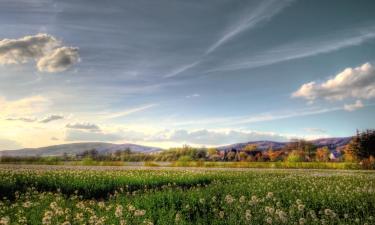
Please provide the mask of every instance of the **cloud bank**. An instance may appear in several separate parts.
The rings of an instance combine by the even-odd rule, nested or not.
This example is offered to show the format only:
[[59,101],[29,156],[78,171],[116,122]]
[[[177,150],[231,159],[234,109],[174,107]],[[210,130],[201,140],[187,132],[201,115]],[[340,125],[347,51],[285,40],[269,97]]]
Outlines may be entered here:
[[99,131],[100,129],[100,127],[98,125],[89,123],[70,123],[66,125],[66,128],[82,130]]
[[36,67],[38,71],[51,73],[62,72],[68,69],[78,62],[79,60],[78,48],[62,46],[62,43],[54,37],[48,34],[38,34],[31,36],[27,36],[17,39],[6,39],[0,40],[0,65],[11,65],[24,64],[33,61],[36,63]]

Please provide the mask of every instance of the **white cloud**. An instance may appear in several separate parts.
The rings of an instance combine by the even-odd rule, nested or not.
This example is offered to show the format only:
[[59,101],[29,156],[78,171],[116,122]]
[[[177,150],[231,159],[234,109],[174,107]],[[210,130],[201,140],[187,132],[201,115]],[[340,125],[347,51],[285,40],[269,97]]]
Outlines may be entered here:
[[38,60],[37,65],[38,70],[42,72],[47,72],[52,73],[61,72],[66,70],[78,62],[79,62],[80,58],[79,60],[78,48],[68,47],[62,47],[56,49],[47,55],[44,56]]
[[66,128],[74,129],[85,130],[96,131],[100,131],[100,127],[98,125],[90,123],[86,123],[82,122],[84,123],[70,123],[66,125]]
[[68,69],[79,61],[78,49],[71,47],[64,47],[61,42],[54,37],[48,34],[38,34],[31,36],[27,36],[17,39],[6,39],[0,40],[0,65],[23,64],[32,61],[36,62],[37,69],[41,72],[49,72],[51,73],[64,71]]
[[53,115],[49,115],[38,121],[41,123],[48,123],[52,121],[64,119],[64,116],[58,115],[57,115],[51,114]]
[[303,98],[312,101],[319,99],[331,100],[343,100],[347,98],[368,99],[375,97],[375,69],[370,63],[366,63],[361,66],[354,68],[347,68],[338,74],[336,76],[321,83],[318,83],[314,81],[302,85],[297,91],[292,94],[292,97],[299,98]]
[[344,109],[347,111],[354,111],[356,110],[364,107],[363,102],[362,104],[361,100],[357,100],[355,103],[351,104],[346,104],[344,105]]
[[65,141],[100,141],[111,142],[118,141],[123,139],[122,137],[116,134],[112,133],[105,133],[100,131],[96,132],[93,132],[82,130],[68,129],[65,134]]

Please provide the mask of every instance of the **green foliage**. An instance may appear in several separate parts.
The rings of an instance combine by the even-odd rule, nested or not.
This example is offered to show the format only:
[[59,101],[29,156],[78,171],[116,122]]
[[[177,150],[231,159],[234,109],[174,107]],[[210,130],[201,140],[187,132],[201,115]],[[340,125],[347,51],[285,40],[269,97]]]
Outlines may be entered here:
[[290,153],[289,154],[286,160],[288,161],[286,162],[301,162],[305,161],[305,157],[304,152],[296,150],[295,150]]
[[[308,225],[325,224],[374,224],[375,199],[372,192],[375,188],[375,178],[371,172],[342,172],[315,170],[313,171],[297,170],[217,171],[169,171],[165,170],[145,171],[90,171],[74,170],[47,171],[43,169],[33,170],[0,170],[0,194],[8,193],[13,198],[1,198],[0,203],[0,224],[99,224],[104,224],[161,225],[165,224],[176,225],[180,224],[223,225],[270,224],[302,224]],[[103,194],[109,198],[100,198]]]
[[370,157],[375,157],[375,130],[365,130],[367,131],[360,132],[358,131],[356,136],[352,138],[351,142],[347,145],[346,151],[347,153],[352,155],[361,160],[366,159]]

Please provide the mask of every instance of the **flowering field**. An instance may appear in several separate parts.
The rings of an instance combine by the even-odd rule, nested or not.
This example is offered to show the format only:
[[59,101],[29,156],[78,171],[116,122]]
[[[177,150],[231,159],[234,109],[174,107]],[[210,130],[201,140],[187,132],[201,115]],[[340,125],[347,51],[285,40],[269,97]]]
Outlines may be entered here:
[[375,224],[375,173],[358,171],[290,170],[245,170],[241,171],[171,170],[132,170],[128,171],[67,169],[52,170],[45,168],[12,169],[0,168],[0,224],[159,224],[163,225],[182,224]]

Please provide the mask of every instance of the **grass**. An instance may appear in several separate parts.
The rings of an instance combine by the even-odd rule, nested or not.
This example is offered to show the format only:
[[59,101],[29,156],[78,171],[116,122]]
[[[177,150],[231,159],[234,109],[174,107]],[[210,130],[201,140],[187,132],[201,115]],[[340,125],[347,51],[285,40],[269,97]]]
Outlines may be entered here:
[[98,167],[94,167],[90,170],[79,170],[55,169],[52,165],[50,168],[22,169],[0,169],[0,192],[3,197],[0,203],[0,224],[150,224],[240,224],[375,224],[373,213],[375,209],[375,173],[358,171],[296,170],[219,171],[190,170],[177,171],[165,170],[146,170],[116,171],[102,170]]

